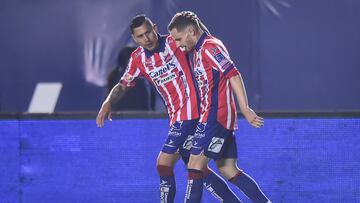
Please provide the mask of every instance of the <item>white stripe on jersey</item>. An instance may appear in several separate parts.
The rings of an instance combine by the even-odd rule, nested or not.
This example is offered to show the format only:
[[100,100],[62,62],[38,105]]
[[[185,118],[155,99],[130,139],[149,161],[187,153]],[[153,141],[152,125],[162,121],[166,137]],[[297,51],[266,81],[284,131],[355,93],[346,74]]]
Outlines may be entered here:
[[187,117],[189,121],[191,118],[191,109],[192,111],[191,102],[191,97],[189,96],[190,94],[190,89],[188,87],[185,89],[189,89],[187,92],[188,93],[187,102],[186,100],[187,104]]
[[166,43],[166,47],[170,54],[171,55],[172,55],[173,57],[174,53],[169,44],[170,43]]
[[145,68],[145,72],[148,73],[149,71],[148,67],[146,65],[146,57],[144,48],[142,48],[141,61],[143,65]]
[[[234,124],[234,129],[237,129],[237,115],[236,108],[237,108],[235,104],[235,111],[233,112],[234,120],[235,121]],[[234,99],[234,94],[231,94],[231,97],[232,101],[236,101]],[[236,102],[235,103],[236,105]]]
[[[208,82],[207,85],[209,85],[209,81],[203,64],[202,59],[202,53],[201,55],[202,49],[200,49],[196,54],[195,60],[197,57],[201,61],[200,64],[200,69],[204,74],[202,75],[207,82]],[[204,102],[201,102],[201,109],[209,110],[208,109],[209,105],[208,96],[208,92],[203,92],[202,88],[199,88],[200,94],[201,96],[205,96],[204,101],[205,99],[205,107],[203,103]],[[202,114],[200,120],[202,120],[204,116],[204,114]],[[205,91],[209,89],[210,88],[205,88],[204,87]],[[202,101],[204,99],[201,98],[200,100]],[[203,85],[205,85],[204,83]]]
[[229,85],[230,81],[228,79],[226,82],[226,98],[228,115],[227,116],[227,120],[226,125],[228,130],[229,129],[231,124],[231,115],[232,117],[231,112],[230,97],[230,90]]
[[[185,77],[186,77],[185,74],[184,69],[181,65],[179,61],[178,61],[176,57],[174,57],[175,62],[180,65],[177,68],[179,72],[182,71],[183,71],[183,75],[181,76],[179,76],[181,81],[183,84],[185,88],[185,93],[187,96],[186,100],[187,104],[187,117],[190,121],[192,115],[191,114],[191,105],[190,90],[189,86]],[[182,96],[183,95],[179,94],[181,101],[181,108],[183,105],[183,101]],[[173,54],[171,50],[170,49],[172,55]],[[185,79],[185,81],[182,80]]]
[[205,50],[205,52],[212,61],[216,64],[218,69],[216,70],[222,70],[222,68],[220,67],[222,67],[217,61],[210,53],[208,50]]
[[134,78],[139,76],[140,72],[140,71],[139,67],[137,70],[136,68],[136,71],[134,75]]
[[[137,77],[139,76],[140,72],[140,70],[138,66],[134,74],[135,75],[131,75],[133,79],[131,82]],[[131,67],[132,61],[133,63],[133,59],[131,56],[128,63],[128,67]],[[128,68],[127,67],[126,71],[123,76],[126,76],[126,73],[127,75],[130,69]]]
[[164,52],[159,52],[159,54],[162,64],[162,66],[165,66],[166,64],[165,59],[163,53]]
[[[168,101],[171,103],[169,104],[171,109],[171,113],[169,113],[169,117],[170,116],[172,116],[175,111],[174,104],[173,106],[171,97],[170,93],[166,90],[168,89],[164,88],[164,85],[161,85],[161,86],[166,94],[168,98]],[[171,117],[170,120],[174,119]],[[167,100],[165,99],[164,99],[165,101]]]
[[128,64],[128,65],[124,74],[122,77],[126,76],[126,74],[130,71],[130,67],[131,67],[133,61],[133,57],[130,57]]
[[[155,60],[155,56],[153,54],[150,58],[151,59],[152,67],[155,69],[156,66],[157,68]],[[144,53],[144,55],[145,55],[145,54]]]
[[[183,107],[184,103],[183,105],[183,100],[180,88],[177,83],[176,80],[173,80],[172,82],[175,87],[176,91],[178,94],[180,102],[180,107]],[[181,110],[179,110],[177,114],[177,119],[175,120],[179,121],[180,119]]]
[[[186,97],[186,111],[187,117],[190,121],[191,117],[191,99],[190,94],[191,94],[189,86],[187,83],[187,81],[185,81],[185,85],[184,83],[186,93],[188,97],[187,99]],[[174,53],[169,44],[167,43],[166,42],[166,47],[169,52],[170,55],[174,55]],[[176,57],[174,57],[175,60],[178,65],[179,63],[179,67],[177,67],[179,71],[184,70],[184,69],[181,65],[179,61],[178,61]],[[184,72],[180,79],[184,84],[183,80],[185,73]]]
[[[168,105],[170,105],[171,110],[171,114],[168,115],[173,115],[173,114],[175,111],[175,107],[173,103],[173,99],[172,101],[171,96],[170,94],[165,86],[166,83],[162,83],[164,84],[161,84],[161,87],[167,95],[168,99]],[[163,66],[157,67],[156,64],[154,55],[152,56],[151,57],[152,65],[154,68],[154,70],[159,69],[163,68],[161,67]],[[164,63],[163,61],[162,63]],[[155,86],[157,86],[156,84]],[[178,93],[179,95],[179,92]]]

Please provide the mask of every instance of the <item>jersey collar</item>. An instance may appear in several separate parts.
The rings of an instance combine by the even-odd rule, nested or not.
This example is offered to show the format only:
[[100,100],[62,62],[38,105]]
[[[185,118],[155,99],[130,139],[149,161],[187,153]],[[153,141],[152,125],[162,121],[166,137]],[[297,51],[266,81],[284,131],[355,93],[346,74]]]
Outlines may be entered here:
[[199,50],[205,39],[208,35],[208,33],[206,32],[204,32],[199,39],[195,46],[196,51],[200,51]]

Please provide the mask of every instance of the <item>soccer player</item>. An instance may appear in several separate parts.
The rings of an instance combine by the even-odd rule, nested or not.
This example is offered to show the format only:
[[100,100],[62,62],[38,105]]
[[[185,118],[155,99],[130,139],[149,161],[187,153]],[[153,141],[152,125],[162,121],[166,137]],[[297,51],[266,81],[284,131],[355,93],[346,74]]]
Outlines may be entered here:
[[[127,88],[135,85],[136,78],[143,77],[149,81],[156,89],[164,101],[168,112],[170,123],[170,129],[165,143],[158,156],[157,163],[157,170],[160,177],[160,202],[173,202],[176,191],[176,187],[173,168],[180,155],[186,164],[190,155],[191,143],[195,131],[199,116],[199,102],[194,82],[185,53],[178,48],[174,40],[169,36],[165,36],[159,35],[156,27],[149,18],[144,15],[138,15],[133,18],[130,27],[133,39],[139,46],[131,55],[127,68],[119,83],[113,88],[108,96],[103,103],[96,119],[97,127],[102,127],[106,118],[111,119],[111,105],[121,98]],[[205,165],[201,170],[204,175],[204,184],[209,191],[220,201],[225,202],[241,202],[232,192],[225,181],[214,173]]]
[[188,184],[184,202],[200,202],[202,193],[203,183],[203,172],[200,170],[207,164],[210,159],[215,159],[220,173],[241,190],[251,199],[255,202],[263,203],[271,201],[264,195],[257,184],[252,178],[237,167],[237,151],[234,134],[237,123],[237,116],[236,107],[233,96],[235,94],[239,104],[241,112],[249,123],[256,128],[260,128],[263,124],[263,118],[260,117],[249,107],[245,88],[240,74],[229,56],[229,54],[222,42],[218,39],[212,36],[208,31],[204,30],[200,20],[193,12],[186,11],[175,14],[168,26],[168,30],[178,46],[188,52],[193,52],[192,63],[195,76],[200,94],[200,119],[193,140],[193,146],[188,166]]

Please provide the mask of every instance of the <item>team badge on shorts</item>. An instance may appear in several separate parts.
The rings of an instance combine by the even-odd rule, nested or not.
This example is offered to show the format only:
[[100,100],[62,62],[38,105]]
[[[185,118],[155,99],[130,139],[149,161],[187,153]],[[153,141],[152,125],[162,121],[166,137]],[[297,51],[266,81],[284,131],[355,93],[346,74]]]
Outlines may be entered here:
[[171,125],[171,131],[180,131],[182,126],[183,121],[182,123],[182,121],[178,121],[174,123]]
[[205,130],[207,123],[199,123],[197,126],[197,132],[199,132],[203,133]]

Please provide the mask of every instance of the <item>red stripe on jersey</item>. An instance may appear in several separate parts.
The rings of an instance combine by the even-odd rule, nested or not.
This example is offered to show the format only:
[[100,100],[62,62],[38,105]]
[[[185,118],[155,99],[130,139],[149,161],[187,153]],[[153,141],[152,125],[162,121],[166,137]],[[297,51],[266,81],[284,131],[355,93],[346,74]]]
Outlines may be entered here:
[[160,56],[159,54],[154,54],[154,55],[153,59],[154,57],[155,67],[159,67],[163,65],[163,61]]

